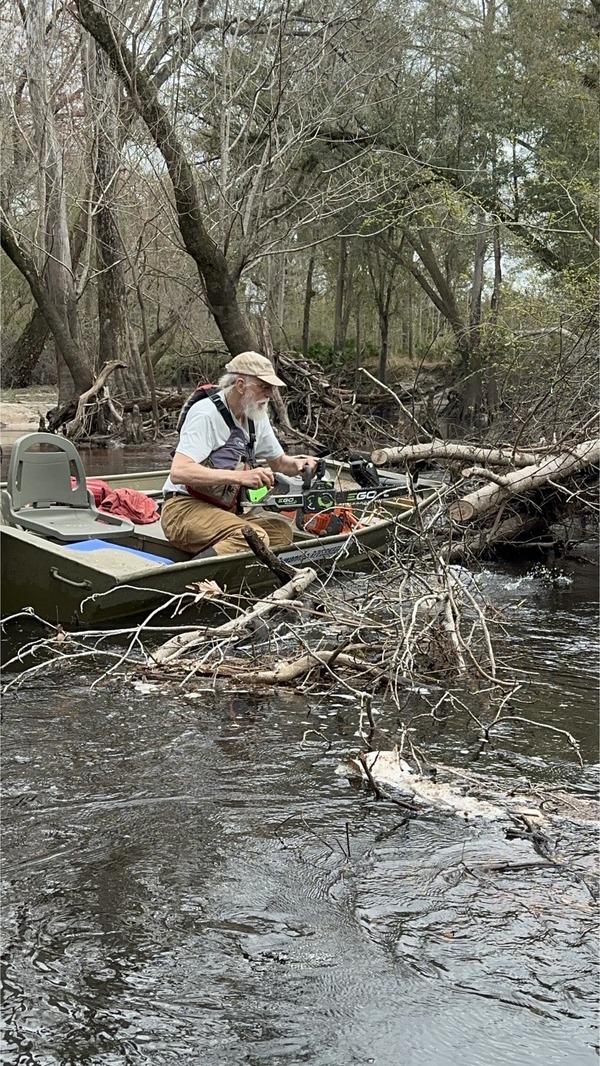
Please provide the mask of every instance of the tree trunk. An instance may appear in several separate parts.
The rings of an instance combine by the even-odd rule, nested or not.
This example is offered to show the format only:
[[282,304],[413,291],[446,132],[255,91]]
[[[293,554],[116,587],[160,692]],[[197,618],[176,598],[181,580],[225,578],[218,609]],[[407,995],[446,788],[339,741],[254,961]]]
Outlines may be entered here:
[[[94,105],[96,128],[96,162],[94,179],[94,197],[95,201],[94,224],[96,251],[99,337],[98,342],[98,369],[114,359],[127,361],[129,354],[129,340],[126,323],[127,313],[127,288],[123,266],[124,254],[116,219],[116,194],[119,188],[119,176],[120,164],[115,147],[117,143],[116,80],[101,49],[97,47],[93,61]],[[138,382],[134,392],[143,391],[143,383]]]
[[71,376],[77,394],[84,392],[92,384],[92,375],[90,366],[71,335],[68,324],[62,317],[32,259],[18,244],[14,234],[3,218],[0,222],[0,242],[5,252],[26,280],[34,298],[48,323],[53,336]]
[[342,235],[339,242],[339,253],[334,316],[334,339],[333,346],[336,353],[342,352],[344,348],[346,339],[344,308],[347,286],[348,262],[348,239]]
[[316,294],[313,288],[313,275],[315,259],[314,255],[310,256],[307,273],[305,290],[303,320],[302,341],[302,349],[303,355],[306,359],[308,356],[310,329],[310,320],[311,304],[312,300]]
[[463,370],[464,376],[462,396],[462,408],[463,420],[473,423],[477,420],[481,411],[483,395],[480,350],[481,309],[483,285],[483,273],[487,243],[483,213],[479,211],[478,226],[473,271],[473,280],[469,298],[468,345],[463,352]]
[[389,244],[376,242],[372,248],[367,243],[366,252],[366,263],[377,308],[380,337],[379,379],[384,385],[387,377],[387,368],[389,349],[389,329],[391,313],[391,306],[394,284],[394,276],[398,265],[399,251],[393,247],[393,231],[390,231]]
[[[47,320],[38,304],[34,303],[30,319],[17,340],[2,361],[2,381],[5,388],[28,387],[32,382],[33,375],[51,331]],[[73,269],[76,268],[87,242],[88,205],[80,210],[70,238],[71,253]],[[86,196],[86,206],[88,201]]]
[[359,374],[359,369],[362,363],[362,348],[361,325],[361,293],[359,292],[357,297],[355,311],[355,355],[354,378],[354,391],[356,392],[358,388]]
[[286,282],[286,258],[285,254],[269,256],[267,263],[267,311],[269,315],[278,348],[285,344],[285,304]]
[[106,11],[89,0],[76,0],[80,19],[83,25],[106,53],[115,72],[130,92],[131,102],[145,123],[151,136],[164,159],[172,182],[179,227],[186,249],[196,263],[204,288],[208,305],[228,349],[234,355],[255,346],[252,334],[238,304],[236,286],[223,253],[213,241],[204,225],[192,168],[165,110],[159,101],[154,85],[137,65],[132,54],[119,36],[116,22],[108,20]]
[[[496,333],[501,297],[502,275],[502,253],[499,227],[497,223],[493,228],[494,279],[490,303],[490,314],[489,318],[490,332]],[[489,360],[486,369],[486,387],[488,411],[491,417],[498,408],[499,400],[499,394],[496,373],[495,363]]]
[[389,308],[387,307],[379,312],[380,343],[379,374],[379,380],[384,384],[386,383],[389,340]]
[[[70,365],[70,344],[68,354],[61,342],[55,336],[60,405],[74,397],[78,387],[75,380],[86,362],[81,352],[77,310],[77,304],[68,228],[63,154],[56,133],[53,110],[50,103],[46,78],[45,34],[46,30],[46,6],[44,0],[37,0],[29,6],[26,23],[27,45],[27,77],[38,160],[38,167],[43,216],[45,257],[41,273],[48,291],[49,298],[79,354],[76,368]],[[86,382],[91,382],[91,367],[87,366]]]
[[3,388],[22,388],[30,386],[32,382],[33,373],[41,356],[49,334],[49,326],[39,306],[34,305],[34,309],[26,326],[1,363],[2,379]]
[[413,301],[413,289],[411,280],[409,279],[408,284],[408,288],[405,331],[407,355],[410,363],[412,363],[414,358],[414,324]]
[[377,299],[379,310],[379,317],[380,339],[381,344],[379,366],[379,380],[384,384],[386,383],[389,348],[389,329],[391,310],[390,312],[392,296],[394,268],[392,264],[391,274],[387,273],[387,281],[381,288],[377,295]]

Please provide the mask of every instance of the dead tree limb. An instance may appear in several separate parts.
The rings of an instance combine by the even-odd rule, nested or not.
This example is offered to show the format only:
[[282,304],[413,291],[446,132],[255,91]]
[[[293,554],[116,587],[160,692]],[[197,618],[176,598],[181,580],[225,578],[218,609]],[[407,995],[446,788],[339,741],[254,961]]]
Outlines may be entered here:
[[478,466],[475,466],[464,469],[462,472],[462,476],[466,479],[471,479],[477,477],[488,480],[503,488],[507,483],[505,475],[501,475],[484,467]]
[[294,578],[297,573],[297,569],[285,563],[276,556],[265,544],[263,540],[256,530],[252,526],[248,525],[242,528],[242,533],[251,550],[275,575],[279,580],[281,585],[284,585]]
[[[435,439],[428,443],[385,448],[373,451],[371,458],[374,463],[379,466],[392,462],[411,461],[435,459],[486,464],[499,466],[524,467],[539,463],[540,454],[533,451],[516,451],[508,446],[499,448],[483,447],[468,444],[448,442],[440,439]],[[545,448],[541,454],[548,453]]]
[[204,628],[177,635],[152,652],[152,658],[157,664],[171,662],[208,640],[218,637],[228,636],[240,632],[254,619],[262,617],[288,601],[294,599],[316,579],[317,573],[309,567],[295,571],[289,582],[258,602],[254,607],[233,619],[214,629]]
[[527,518],[520,515],[508,518],[502,522],[494,523],[493,527],[465,535],[458,541],[453,541],[452,546],[443,552],[444,558],[447,562],[456,562],[467,557],[477,557],[481,555],[494,545],[500,545],[512,542],[519,536],[523,536],[534,531],[539,525],[539,517]]
[[449,512],[450,518],[457,522],[468,522],[492,510],[510,497],[530,493],[551,481],[560,481],[600,461],[600,439],[596,440],[586,441],[560,456],[548,456],[540,462],[530,465],[506,475],[504,485],[487,484],[459,500],[450,507]]
[[[217,664],[208,660],[200,664],[193,664],[193,671],[195,675],[217,676],[221,678],[235,678],[243,676],[244,684],[251,682],[268,686],[289,684],[306,675],[316,667],[327,666],[332,658],[341,666],[372,675],[379,672],[377,668],[367,663],[361,658],[345,654],[339,654],[337,649],[329,651],[311,651],[293,660],[280,662],[271,669],[253,669],[246,659],[239,663],[229,660],[221,661]],[[239,621],[245,624],[247,616],[240,616]],[[283,588],[276,591],[281,594]],[[212,630],[212,635],[219,631]]]
[[74,438],[80,428],[83,421],[86,407],[93,398],[96,397],[105,384],[110,375],[118,368],[127,368],[127,363],[121,360],[114,360],[105,365],[92,385],[89,389],[80,395],[74,417],[71,421],[67,422],[65,428],[65,435],[70,438]]

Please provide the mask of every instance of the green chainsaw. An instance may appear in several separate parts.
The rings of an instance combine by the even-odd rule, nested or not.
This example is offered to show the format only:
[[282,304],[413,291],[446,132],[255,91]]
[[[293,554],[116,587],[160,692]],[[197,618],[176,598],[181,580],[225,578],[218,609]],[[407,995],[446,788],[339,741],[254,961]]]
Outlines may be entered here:
[[269,490],[266,486],[246,490],[244,503],[251,506],[260,506],[271,511],[300,511],[304,514],[313,514],[341,506],[357,505],[362,508],[371,503],[407,496],[408,486],[391,479],[382,479],[373,463],[359,456],[351,456],[349,462],[349,471],[359,487],[355,489],[336,490],[334,482],[326,477],[326,464],[324,459],[319,459],[313,475],[310,465],[305,466],[299,478],[286,478],[276,473],[274,486]]

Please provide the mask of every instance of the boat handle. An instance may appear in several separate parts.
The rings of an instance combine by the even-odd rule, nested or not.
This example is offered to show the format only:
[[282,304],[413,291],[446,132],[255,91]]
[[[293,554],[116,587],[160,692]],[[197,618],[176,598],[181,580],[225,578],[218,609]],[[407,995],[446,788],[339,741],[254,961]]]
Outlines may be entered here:
[[50,567],[50,574],[56,579],[63,582],[68,585],[86,590],[91,590],[93,586],[89,580],[77,581],[69,579],[61,574],[56,567]]

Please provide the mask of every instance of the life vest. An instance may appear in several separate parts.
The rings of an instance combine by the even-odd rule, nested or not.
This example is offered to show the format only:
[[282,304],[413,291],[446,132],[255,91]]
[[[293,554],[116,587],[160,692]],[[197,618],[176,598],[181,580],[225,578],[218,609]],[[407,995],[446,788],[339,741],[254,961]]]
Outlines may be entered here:
[[[247,442],[243,431],[235,422],[228,408],[218,394],[219,390],[216,385],[204,384],[199,386],[188,398],[182,409],[177,422],[177,431],[181,433],[183,425],[191,409],[196,403],[210,399],[230,430],[230,434],[225,444],[216,449],[203,461],[202,465],[218,469],[236,470],[255,466],[256,429],[253,420],[248,419],[249,442]],[[202,491],[186,485],[187,492],[193,497],[212,504],[228,511],[238,511],[241,486],[227,485],[205,486]]]

